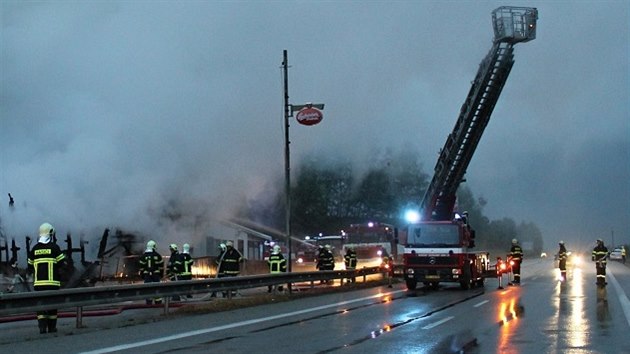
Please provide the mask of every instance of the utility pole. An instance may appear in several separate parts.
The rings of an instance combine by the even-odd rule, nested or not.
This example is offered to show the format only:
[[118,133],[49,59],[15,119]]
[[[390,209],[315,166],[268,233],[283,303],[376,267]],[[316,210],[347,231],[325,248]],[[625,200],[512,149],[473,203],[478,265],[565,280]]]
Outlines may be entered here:
[[[288,265],[287,270],[290,274],[292,270],[292,255],[291,232],[291,214],[290,165],[290,156],[289,123],[290,109],[288,89],[288,57],[287,50],[283,50],[283,61],[282,65],[283,69],[284,85],[284,106],[285,140],[285,229],[287,241],[288,253]],[[291,288],[289,283],[289,292],[291,292]]]
[[[305,104],[297,105],[292,105],[289,103],[288,82],[288,57],[287,50],[283,50],[283,60],[282,64],[284,83],[284,117],[285,139],[285,228],[288,250],[287,269],[288,273],[292,271],[292,246],[291,213],[291,198],[290,157],[289,118],[293,117],[293,113],[297,111],[298,113],[296,117],[299,122],[304,125],[314,125],[318,123],[322,120],[323,116],[320,110],[323,110],[325,104],[314,104],[310,102]],[[288,284],[288,290],[291,294],[291,284]]]

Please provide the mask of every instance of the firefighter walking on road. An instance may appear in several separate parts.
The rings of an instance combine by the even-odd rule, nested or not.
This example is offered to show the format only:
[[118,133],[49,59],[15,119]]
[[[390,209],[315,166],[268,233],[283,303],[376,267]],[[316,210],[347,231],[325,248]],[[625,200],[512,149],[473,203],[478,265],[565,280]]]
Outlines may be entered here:
[[[29,269],[34,273],[34,291],[55,290],[59,290],[61,286],[60,275],[61,267],[66,264],[66,260],[65,255],[54,241],[55,231],[52,225],[48,223],[43,223],[39,229],[39,237],[38,242],[30,251],[27,261]],[[52,310],[38,311],[37,317],[40,334],[57,332],[57,309]]]
[[601,238],[596,241],[596,246],[592,252],[592,261],[594,261],[596,265],[596,271],[597,277],[596,284],[599,286],[603,286],[607,285],[606,278],[606,267],[608,254],[608,250]]
[[564,244],[564,241],[560,241],[559,243],[558,260],[559,267],[561,275],[561,281],[566,281],[566,272],[567,252],[566,248]]
[[510,260],[513,262],[512,266],[512,270],[514,278],[513,280],[513,284],[518,285],[520,284],[521,274],[521,265],[523,257],[523,251],[521,247],[518,243],[518,239],[512,239],[512,245],[510,251]]
[[[271,253],[269,257],[267,262],[268,262],[270,274],[278,274],[286,272],[287,268],[286,260],[281,252],[280,246],[274,245]],[[283,285],[277,285],[276,287],[278,291],[283,292]],[[273,285],[268,285],[268,292],[271,293],[274,287]]]
[[[162,257],[156,250],[157,245],[155,241],[151,240],[147,242],[144,254],[140,257],[139,262],[140,274],[144,281],[144,283],[149,283],[160,282],[163,275],[164,267],[164,262]],[[159,297],[151,299],[146,299],[146,304],[161,304],[163,300]]]

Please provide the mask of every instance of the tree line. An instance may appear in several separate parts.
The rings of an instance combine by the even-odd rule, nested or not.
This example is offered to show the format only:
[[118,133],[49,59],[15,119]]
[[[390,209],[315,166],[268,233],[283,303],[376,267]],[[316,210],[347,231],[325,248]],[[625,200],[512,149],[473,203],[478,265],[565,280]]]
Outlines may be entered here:
[[[297,172],[292,176],[291,197],[291,209],[292,235],[335,235],[348,228],[350,224],[377,221],[399,226],[404,226],[403,214],[406,209],[413,208],[418,209],[432,176],[425,172],[419,154],[406,150],[395,152],[388,150],[373,158],[369,164],[358,165],[349,158],[311,155],[298,162]],[[459,212],[468,211],[470,222],[478,235],[476,242],[478,249],[501,250],[509,249],[512,239],[516,238],[533,253],[540,253],[543,248],[543,237],[537,225],[532,222],[522,221],[518,222],[508,217],[497,220],[491,220],[483,214],[483,209],[487,202],[483,197],[475,198],[472,191],[463,183],[458,189],[457,202]],[[258,203],[251,203],[246,216],[255,219],[263,217],[266,221],[273,220],[279,230],[284,229],[285,217],[284,209],[285,197],[284,188],[278,188],[278,194],[272,198],[271,206]]]

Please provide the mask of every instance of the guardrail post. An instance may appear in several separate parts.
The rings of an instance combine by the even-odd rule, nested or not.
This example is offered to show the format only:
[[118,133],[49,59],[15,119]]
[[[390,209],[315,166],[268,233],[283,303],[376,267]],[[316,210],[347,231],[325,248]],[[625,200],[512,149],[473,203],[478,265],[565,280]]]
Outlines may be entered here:
[[76,312],[76,328],[78,329],[83,327],[82,324],[82,311],[83,307],[82,306],[78,306]]
[[367,282],[367,275],[365,270],[366,268],[364,265],[363,270],[363,281],[364,283]]
[[169,314],[169,310],[170,296],[165,296],[164,299],[164,315],[168,315]]

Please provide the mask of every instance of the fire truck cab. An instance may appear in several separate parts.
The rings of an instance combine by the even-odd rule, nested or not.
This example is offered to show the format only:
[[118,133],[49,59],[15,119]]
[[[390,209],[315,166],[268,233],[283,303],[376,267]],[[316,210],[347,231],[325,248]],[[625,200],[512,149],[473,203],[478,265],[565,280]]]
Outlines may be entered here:
[[469,250],[474,244],[475,232],[461,219],[457,218],[451,221],[431,221],[408,225],[406,232],[407,238],[404,255],[404,276],[408,290],[412,290],[416,288],[418,281],[427,286],[437,287],[440,282],[459,282],[464,290],[476,285],[483,286],[485,274],[489,265],[489,253],[484,251],[474,252]]

